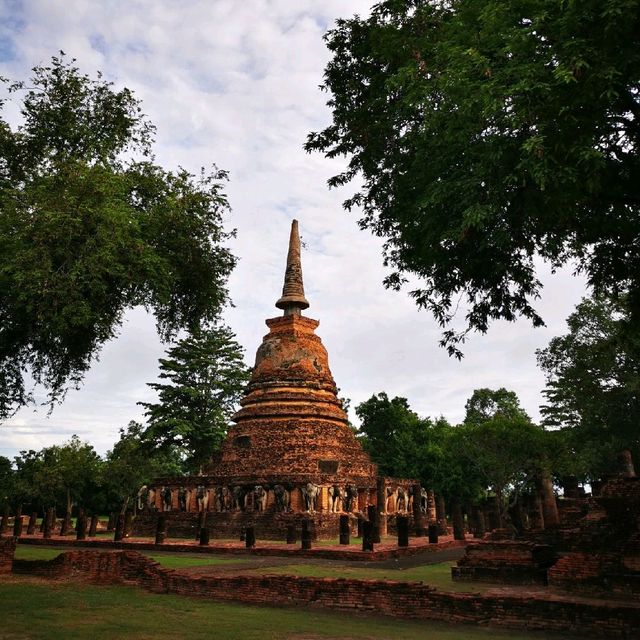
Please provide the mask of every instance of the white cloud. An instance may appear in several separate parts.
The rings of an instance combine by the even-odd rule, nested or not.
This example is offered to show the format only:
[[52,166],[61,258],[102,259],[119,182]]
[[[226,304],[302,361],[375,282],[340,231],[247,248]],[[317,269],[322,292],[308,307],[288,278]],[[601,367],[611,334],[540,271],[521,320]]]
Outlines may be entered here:
[[[308,132],[329,123],[326,95],[317,90],[329,55],[322,41],[323,32],[338,17],[367,12],[371,3],[362,1],[258,0],[242,3],[232,0],[146,1],[31,0],[27,3],[6,3],[0,10],[0,23],[14,25],[0,33],[10,44],[0,47],[0,75],[22,78],[34,64],[45,63],[60,49],[67,51],[87,74],[99,69],[118,85],[132,88],[157,128],[157,159],[168,168],[182,165],[193,171],[213,163],[232,172],[228,190],[233,211],[229,224],[239,230],[232,248],[241,260],[229,283],[236,306],[227,315],[251,361],[265,331],[264,319],[278,314],[272,304],[280,295],[290,219],[297,216],[307,248],[302,257],[311,316],[322,320],[318,332],[328,349],[333,373],[342,394],[358,403],[379,390],[406,397],[418,413],[461,419],[465,401],[477,386],[507,386],[518,392],[527,410],[536,417],[543,380],[535,364],[534,351],[563,329],[564,320],[582,293],[582,284],[565,273],[544,277],[547,286],[539,306],[549,327],[535,331],[525,322],[497,325],[485,336],[474,336],[461,363],[451,359],[437,345],[441,332],[429,315],[418,311],[407,295],[382,288],[381,241],[357,229],[356,216],[340,209],[347,192],[328,192],[325,180],[340,169],[341,162],[308,155],[301,149]],[[64,440],[76,432],[103,452],[113,444],[120,427],[142,415],[136,402],[153,397],[146,385],[157,376],[157,358],[163,353],[150,318],[138,309],[128,314],[119,338],[107,345],[79,391],[73,391],[48,419],[45,411],[24,410],[0,431],[0,454],[11,455],[23,448],[36,448]]]

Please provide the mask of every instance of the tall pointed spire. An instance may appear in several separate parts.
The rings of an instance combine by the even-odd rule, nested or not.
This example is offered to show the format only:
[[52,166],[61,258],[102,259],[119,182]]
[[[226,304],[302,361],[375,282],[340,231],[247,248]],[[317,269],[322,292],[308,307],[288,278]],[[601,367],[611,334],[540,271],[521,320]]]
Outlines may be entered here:
[[301,311],[309,307],[309,304],[305,297],[304,292],[301,263],[300,241],[298,229],[298,221],[293,219],[292,223],[284,282],[283,290],[281,298],[276,303],[276,307],[284,310],[284,315],[300,315]]

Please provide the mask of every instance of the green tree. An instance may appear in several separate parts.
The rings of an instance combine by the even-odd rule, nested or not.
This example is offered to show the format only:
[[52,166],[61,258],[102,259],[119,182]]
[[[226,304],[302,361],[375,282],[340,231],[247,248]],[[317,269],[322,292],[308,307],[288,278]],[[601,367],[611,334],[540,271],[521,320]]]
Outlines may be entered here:
[[15,472],[11,460],[3,456],[0,456],[0,508],[4,508],[9,502],[14,493],[15,477]]
[[187,471],[198,472],[219,447],[226,433],[228,423],[235,410],[249,378],[249,370],[243,360],[244,352],[230,328],[218,323],[195,331],[167,351],[167,358],[160,360],[160,379],[167,382],[148,383],[158,394],[158,403],[139,403],[145,407],[148,421],[145,438],[161,449],[177,448],[183,457]]
[[132,420],[126,428],[120,429],[120,437],[111,450],[107,453],[103,468],[101,483],[100,507],[103,512],[119,510],[123,513],[134,500],[141,486],[148,483],[156,476],[176,476],[182,474],[181,462],[176,451],[156,451],[144,437],[144,426]]
[[541,474],[550,470],[549,454],[550,442],[547,431],[535,424],[522,408],[516,394],[503,388],[496,390],[483,388],[476,390],[466,404],[465,421],[459,427],[459,452],[466,464],[481,480],[485,488],[493,491],[502,516],[509,496],[514,503],[523,492],[530,491]]
[[410,433],[414,432],[420,428],[421,418],[410,408],[406,398],[396,397],[390,400],[385,392],[376,394],[356,407],[355,412],[361,422],[359,430],[364,436],[362,443],[364,447],[378,466],[380,474],[398,477],[401,473],[400,468],[406,469],[407,465],[403,460],[404,456],[398,451],[399,439],[411,440]]
[[610,473],[617,453],[622,449],[628,448],[638,455],[640,451],[638,428],[640,421],[640,338],[623,295],[616,303],[604,298],[583,299],[567,320],[568,333],[552,339],[547,348],[537,352],[538,363],[546,375],[547,384],[544,393],[547,402],[541,409],[546,425],[564,430],[568,449],[575,454],[574,463],[579,463],[573,473],[578,475],[587,473],[596,479],[603,473]]
[[77,435],[73,435],[69,442],[44,448],[39,451],[23,451],[15,458],[16,474],[16,493],[14,499],[16,503],[30,503],[35,507],[42,509],[51,506],[63,506],[69,514],[74,504],[85,507],[92,508],[99,493],[102,460],[91,445],[80,440]]
[[502,417],[508,420],[516,420],[520,419],[531,422],[529,417],[521,406],[516,393],[503,388],[496,390],[485,388],[475,390],[465,406],[466,412],[464,422],[467,424],[481,424],[489,421],[498,416]]
[[[638,0],[584,0],[576,3],[553,0],[389,0],[374,6],[370,17],[341,20],[324,37],[333,56],[325,71],[324,89],[329,92],[333,121],[326,129],[310,134],[305,149],[350,158],[347,170],[329,180],[332,187],[357,179],[363,187],[345,203],[346,208],[362,207],[360,226],[385,239],[384,262],[394,269],[385,285],[399,289],[411,274],[421,283],[411,294],[419,306],[430,310],[445,329],[442,344],[459,357],[459,344],[471,330],[485,332],[491,320],[525,316],[537,327],[544,322],[532,304],[542,288],[536,274],[536,255],[556,267],[569,263],[585,274],[594,290],[614,299],[621,288],[629,290],[629,308],[637,324],[640,313],[640,31]],[[466,329],[453,330],[451,320],[461,300],[466,302]]]
[[0,101],[0,115],[8,99],[20,98],[21,124],[15,129],[0,117],[0,419],[33,400],[24,373],[46,389],[51,404],[62,398],[69,385],[78,385],[103,344],[117,334],[125,311],[140,304],[154,313],[161,338],[170,339],[179,330],[216,318],[227,299],[226,280],[236,261],[224,244],[230,235],[223,230],[223,216],[229,208],[222,187],[226,172],[215,170],[195,176],[183,169],[170,173],[154,163],[151,151],[154,131],[130,89],[117,90],[99,76],[94,80],[83,74],[63,54],[48,65],[35,67],[30,83],[5,84],[10,94]]
[[362,444],[378,467],[380,474],[395,477],[413,478],[419,480],[423,486],[446,496],[472,500],[479,496],[483,488],[475,471],[466,462],[457,427],[453,427],[442,417],[434,420],[421,417],[411,409],[406,398],[396,397],[391,400],[385,392],[374,395],[355,409],[361,421],[360,431]]

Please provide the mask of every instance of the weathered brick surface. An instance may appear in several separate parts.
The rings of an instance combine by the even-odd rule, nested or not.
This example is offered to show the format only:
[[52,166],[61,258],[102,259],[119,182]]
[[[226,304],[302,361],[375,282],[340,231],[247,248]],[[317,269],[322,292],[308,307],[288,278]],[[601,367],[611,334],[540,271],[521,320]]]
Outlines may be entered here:
[[[628,595],[640,595],[640,567],[634,566],[634,562],[625,562],[620,553],[588,553],[572,552],[564,555],[548,572],[549,585],[567,590],[588,594],[617,593]],[[626,557],[635,559],[635,554]]]
[[[254,527],[258,540],[285,540],[287,525],[293,525],[300,531],[302,520],[311,520],[312,540],[325,539],[339,536],[339,513],[316,513],[312,514],[302,513],[251,512],[207,512],[205,524],[212,539],[239,537],[242,530],[249,526]],[[170,512],[165,514],[169,538],[193,538],[200,527],[200,513]],[[136,536],[152,536],[155,532],[156,514],[142,514],[135,519],[133,530]],[[350,519],[353,534],[357,532],[357,517],[352,515]]]
[[[601,596],[612,593],[630,595],[640,594],[640,478],[615,476],[604,483],[597,497],[586,500],[569,500],[561,510],[561,525],[549,530],[528,532],[525,542],[489,542],[485,539],[475,547],[468,548],[465,556],[452,571],[453,578],[460,579],[512,582],[544,581],[545,573],[549,584],[564,590]],[[552,548],[560,559],[554,564],[538,554],[545,545]],[[527,568],[527,544],[531,545],[532,554]]]
[[[337,397],[337,389],[329,368],[327,351],[314,331],[319,322],[303,316],[290,315],[266,320],[270,329],[258,351],[251,381],[239,412],[234,416],[235,426],[231,428],[222,448],[220,460],[209,470],[209,474],[225,482],[232,478],[249,477],[257,482],[273,482],[276,478],[286,483],[292,476],[318,483],[351,482],[357,485],[375,486],[376,468],[358,442],[348,425],[347,417]],[[323,463],[335,463],[335,471],[323,469]]]
[[[195,488],[202,485],[208,496],[207,511],[216,513],[210,517],[210,536],[226,537],[237,535],[241,527],[254,526],[259,537],[280,540],[293,516],[306,511],[302,490],[309,482],[319,487],[315,510],[321,514],[328,514],[332,511],[330,487],[337,484],[343,492],[348,485],[357,490],[349,511],[365,511],[368,504],[376,504],[375,490],[377,469],[363,449],[350,428],[329,368],[326,350],[314,332],[319,322],[303,316],[289,315],[266,320],[270,330],[257,352],[255,368],[245,397],[219,453],[204,475],[187,478],[156,478],[153,483],[155,512],[164,510],[160,490],[166,488],[172,491],[170,513],[179,512],[178,491],[186,489],[186,512],[197,512]],[[169,519],[169,535],[195,536],[193,519],[180,516]],[[314,530],[318,537],[332,537],[338,534],[337,517],[317,518]],[[157,516],[153,512],[135,522],[134,535],[151,534]],[[221,506],[216,499],[217,491],[237,491],[248,497]],[[289,505],[284,510],[276,505],[275,486],[280,484],[288,491]],[[253,501],[253,490],[258,484],[266,493],[265,511],[259,511]]]
[[441,620],[454,623],[489,624],[499,626],[542,630],[557,633],[570,633],[599,637],[636,638],[640,622],[640,605],[636,603],[585,601],[557,596],[546,598],[529,594],[517,595],[465,594],[440,592],[420,582],[401,582],[336,578],[315,578],[280,575],[227,575],[196,577],[160,567],[157,563],[134,552],[96,552],[74,551],[63,554],[50,562],[16,562],[17,571],[53,578],[73,577],[87,579],[93,582],[135,584],[157,593],[167,593],[272,606],[310,606],[366,612],[406,618]]
[[500,582],[515,584],[529,584],[536,583],[545,584],[547,579],[547,568],[555,562],[556,555],[552,548],[548,546],[526,541],[484,541],[480,543],[467,546],[465,556],[458,561],[457,566],[452,568],[452,579],[457,580],[470,580]]
[[12,536],[10,537],[4,537],[0,538],[0,574],[11,572],[17,540]]

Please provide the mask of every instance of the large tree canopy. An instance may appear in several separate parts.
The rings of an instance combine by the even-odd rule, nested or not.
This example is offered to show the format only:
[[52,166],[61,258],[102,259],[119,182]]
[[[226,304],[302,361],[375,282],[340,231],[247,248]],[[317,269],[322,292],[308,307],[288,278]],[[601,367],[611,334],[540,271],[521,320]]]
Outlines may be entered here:
[[[429,309],[445,329],[442,344],[459,356],[459,344],[469,330],[485,331],[492,319],[514,320],[520,314],[539,326],[543,321],[532,304],[542,287],[536,275],[535,258],[539,255],[554,267],[567,263],[578,266],[595,290],[615,298],[620,287],[630,291],[629,308],[640,316],[640,0],[584,0],[576,3],[553,0],[389,0],[375,6],[370,18],[342,20],[325,37],[333,57],[326,68],[324,87],[331,94],[332,124],[308,137],[306,149],[349,158],[348,169],[330,180],[332,187],[360,178],[363,186],[345,205],[363,207],[361,226],[386,239],[385,262],[395,269],[385,283],[398,289],[409,275],[419,276],[419,288],[411,292],[418,305]],[[451,320],[461,299],[467,301],[466,329],[453,330]]]
[[453,427],[442,417],[436,419],[422,418],[411,409],[406,398],[396,397],[390,399],[386,393],[382,392],[373,396],[356,407],[356,413],[361,421],[360,431],[362,444],[376,464],[381,475],[418,479],[425,487],[447,496],[472,500],[478,498],[485,488],[478,473],[467,461],[463,454],[466,445],[461,427]]
[[547,378],[547,385],[544,393],[548,402],[541,409],[545,423],[551,427],[564,429],[566,441],[575,458],[577,475],[586,473],[596,478],[603,473],[610,473],[616,456],[621,449],[628,448],[636,453],[640,452],[640,338],[633,324],[623,296],[617,303],[602,299],[584,299],[567,319],[568,333],[551,340],[547,348],[537,352],[538,361]]
[[16,129],[0,117],[0,420],[30,401],[30,384],[24,380],[27,373],[48,391],[51,402],[61,397],[70,384],[78,384],[103,344],[116,334],[126,310],[140,304],[155,314],[159,333],[164,338],[216,317],[227,299],[226,280],[236,261],[224,245],[229,235],[222,226],[227,203],[222,187],[226,173],[216,170],[195,176],[184,170],[169,172],[154,164],[151,149],[154,130],[141,111],[140,105],[128,88],[118,91],[100,77],[91,80],[61,55],[48,66],[35,67],[29,83],[5,84],[10,92],[0,103],[0,110],[9,99],[20,99],[22,119]]

